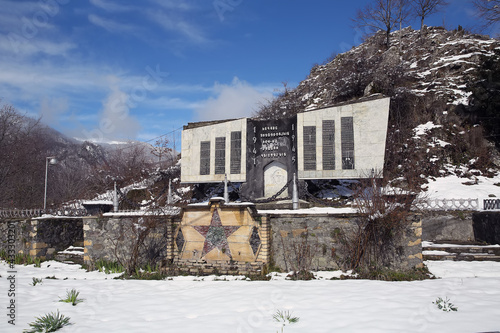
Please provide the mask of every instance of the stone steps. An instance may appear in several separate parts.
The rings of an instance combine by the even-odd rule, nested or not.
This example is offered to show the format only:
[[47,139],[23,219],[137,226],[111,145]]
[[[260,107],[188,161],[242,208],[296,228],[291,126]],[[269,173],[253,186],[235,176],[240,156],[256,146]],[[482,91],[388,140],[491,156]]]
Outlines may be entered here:
[[423,245],[422,250],[423,260],[442,260],[465,261],[495,261],[500,262],[500,246],[490,245],[482,246],[484,245],[476,245],[442,244],[444,245],[437,244],[433,244],[429,246]]
[[83,256],[83,251],[84,251],[83,247],[78,247],[72,246],[67,249],[63,251],[58,252],[55,256],[54,259],[58,261],[70,264],[78,264],[82,265],[84,263]]

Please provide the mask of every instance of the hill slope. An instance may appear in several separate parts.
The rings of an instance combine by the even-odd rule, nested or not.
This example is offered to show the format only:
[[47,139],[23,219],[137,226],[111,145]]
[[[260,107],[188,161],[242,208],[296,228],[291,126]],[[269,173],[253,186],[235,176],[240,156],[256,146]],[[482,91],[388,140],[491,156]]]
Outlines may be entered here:
[[282,117],[313,109],[369,97],[374,94],[383,94],[391,97],[390,124],[386,157],[386,175],[393,179],[403,176],[410,187],[421,185],[423,178],[440,175],[453,169],[449,166],[467,166],[466,170],[476,169],[484,174],[499,166],[498,151],[492,143],[500,144],[500,112],[496,111],[500,101],[496,99],[500,92],[500,42],[487,36],[468,34],[461,30],[448,31],[437,27],[426,27],[421,32],[408,28],[393,33],[391,46],[387,48],[383,43],[384,33],[377,33],[362,44],[342,54],[321,65],[314,66],[307,78],[291,91],[287,89],[271,103],[262,107],[257,116],[264,119]]

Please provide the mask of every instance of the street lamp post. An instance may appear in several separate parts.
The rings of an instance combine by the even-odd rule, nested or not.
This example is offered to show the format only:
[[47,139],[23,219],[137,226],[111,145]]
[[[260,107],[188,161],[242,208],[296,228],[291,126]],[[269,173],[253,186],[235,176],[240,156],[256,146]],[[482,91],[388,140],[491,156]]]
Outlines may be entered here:
[[57,163],[57,161],[55,157],[53,156],[49,157],[46,157],[46,164],[45,181],[45,185],[44,200],[44,204],[43,209],[46,210],[46,206],[47,190],[48,169],[49,163],[52,165],[58,164]]

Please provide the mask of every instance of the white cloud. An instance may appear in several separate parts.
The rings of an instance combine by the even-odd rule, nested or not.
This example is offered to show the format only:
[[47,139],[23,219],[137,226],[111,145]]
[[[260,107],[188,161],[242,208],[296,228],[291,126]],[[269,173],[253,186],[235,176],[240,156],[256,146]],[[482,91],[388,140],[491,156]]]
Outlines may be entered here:
[[144,102],[149,107],[159,110],[181,110],[179,109],[187,110],[191,110],[202,107],[202,106],[199,102],[181,98],[177,97],[161,96],[157,98],[150,98]]
[[194,9],[193,8],[193,6],[188,3],[188,2],[184,0],[180,1],[176,0],[151,0],[151,2],[168,9],[177,9],[186,11]]
[[103,104],[103,109],[100,115],[99,127],[91,131],[86,133],[87,139],[93,139],[99,141],[108,141],[114,139],[128,139],[135,138],[141,129],[141,127],[137,119],[131,116],[128,104],[129,98],[128,94],[122,91],[119,87],[119,79],[113,75],[108,78],[110,92]]
[[10,34],[6,36],[0,36],[0,51],[5,52],[5,54],[11,53],[17,56],[28,56],[35,55],[39,53],[43,53],[49,55],[54,55],[56,56],[65,55],[70,51],[76,48],[76,44],[69,42],[54,42],[46,40],[36,39],[27,39],[15,34]]
[[271,90],[253,87],[246,82],[242,81],[235,77],[230,85],[220,84],[215,84],[214,91],[218,95],[205,101],[202,106],[196,109],[197,120],[213,120],[239,118],[252,116],[258,109],[261,103],[265,103],[272,98],[272,94]]
[[95,6],[110,12],[122,12],[131,11],[135,9],[135,7],[122,5],[121,4],[117,4],[110,1],[100,0],[90,0],[90,3]]
[[62,117],[68,110],[68,100],[65,98],[59,98],[51,99],[44,97],[40,103],[40,114],[42,117],[42,122],[48,125],[53,126],[59,124]]
[[176,33],[188,38],[189,41],[199,44],[204,44],[209,42],[209,39],[205,35],[201,29],[185,20],[178,15],[172,15],[162,11],[148,11],[148,15],[150,19],[151,19],[159,25],[166,31]]
[[80,95],[92,92],[98,92],[108,87],[102,80],[102,76],[109,72],[109,70],[100,66],[93,66],[78,64],[69,64],[62,66],[45,62],[20,62],[12,59],[0,63],[0,86],[3,89],[12,89],[17,92],[12,94],[20,99],[39,100],[48,95],[55,96],[63,94],[76,94]]
[[101,27],[108,31],[113,33],[117,32],[121,33],[122,32],[131,32],[135,30],[133,26],[113,21],[113,20],[103,18],[94,14],[89,14],[88,17],[89,21],[93,24],[97,26]]

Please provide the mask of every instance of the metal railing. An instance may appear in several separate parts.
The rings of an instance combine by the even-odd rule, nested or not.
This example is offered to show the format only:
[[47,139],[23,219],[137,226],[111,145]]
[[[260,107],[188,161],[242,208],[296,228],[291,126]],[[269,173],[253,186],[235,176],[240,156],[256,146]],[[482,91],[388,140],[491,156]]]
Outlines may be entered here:
[[474,211],[479,210],[479,199],[474,199],[471,198],[467,199],[432,199],[419,202],[416,205],[419,209],[437,211],[461,210],[462,211]]
[[4,209],[0,209],[0,218],[9,219],[24,219],[41,217],[45,216],[50,217],[73,217],[88,216],[89,214],[86,209],[64,208],[58,209],[46,209],[48,210],[40,209],[12,209],[8,210]]
[[486,210],[500,210],[500,199],[484,199],[483,204],[483,209]]

